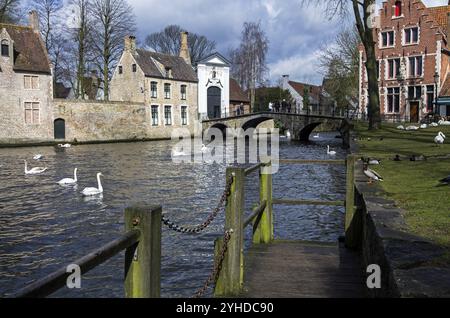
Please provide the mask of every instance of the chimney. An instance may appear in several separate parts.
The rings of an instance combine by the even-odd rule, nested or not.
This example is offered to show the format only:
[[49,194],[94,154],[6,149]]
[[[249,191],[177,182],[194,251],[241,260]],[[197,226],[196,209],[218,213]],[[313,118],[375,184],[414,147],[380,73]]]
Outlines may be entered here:
[[189,65],[191,65],[191,59],[188,44],[188,32],[181,32],[181,43],[180,52],[179,56],[184,59],[185,62]]
[[126,35],[125,40],[124,50],[129,52],[133,55],[135,55],[136,51],[136,37],[134,36],[127,36]]
[[39,23],[39,19],[37,11],[34,10],[29,12],[29,25],[34,31],[38,33],[40,32]]

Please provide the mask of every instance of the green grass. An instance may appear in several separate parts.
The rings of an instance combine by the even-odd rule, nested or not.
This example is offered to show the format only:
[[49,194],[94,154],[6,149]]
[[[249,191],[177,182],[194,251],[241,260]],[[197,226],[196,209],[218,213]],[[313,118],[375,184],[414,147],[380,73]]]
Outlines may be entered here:
[[[410,132],[397,130],[398,125],[384,124],[382,129],[377,131],[368,131],[366,125],[358,123],[354,126],[358,135],[362,140],[358,140],[361,155],[374,157],[382,160],[382,164],[372,168],[383,176],[385,180],[381,185],[387,196],[395,201],[399,207],[405,210],[405,220],[412,233],[425,237],[443,246],[450,248],[450,187],[436,187],[438,180],[450,175],[450,158],[440,159],[436,157],[450,155],[450,127],[440,127]],[[434,138],[440,130],[448,137],[445,145],[438,147],[434,144]],[[428,161],[412,162],[407,158],[414,154],[427,156]],[[398,153],[402,158],[402,162],[396,162],[392,160]]]

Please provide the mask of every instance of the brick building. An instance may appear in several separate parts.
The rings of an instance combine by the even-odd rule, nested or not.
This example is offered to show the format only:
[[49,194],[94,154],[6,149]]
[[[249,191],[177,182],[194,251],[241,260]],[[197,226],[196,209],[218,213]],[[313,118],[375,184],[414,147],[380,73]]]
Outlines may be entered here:
[[237,81],[231,78],[230,79],[230,105],[229,109],[230,113],[230,116],[242,115],[251,113],[251,109],[250,100],[248,96],[241,88]]
[[6,140],[14,140],[18,142],[22,140],[46,140],[53,137],[53,126],[52,103],[53,93],[51,68],[45,46],[39,34],[39,25],[37,13],[33,11],[29,16],[29,26],[24,26],[5,24],[0,24],[0,43],[1,47],[0,60],[0,142]]
[[[450,6],[427,8],[421,0],[406,0],[400,1],[390,0],[382,2],[382,8],[375,19],[374,38],[376,42],[377,71],[379,80],[380,106],[381,113],[386,120],[419,122],[427,113],[437,112],[442,116],[449,116],[447,107],[436,107],[435,103],[436,99],[447,80],[449,62],[448,64],[447,40]],[[364,51],[361,45],[360,54],[360,77],[359,92],[360,112],[367,113],[368,104],[367,77]]]

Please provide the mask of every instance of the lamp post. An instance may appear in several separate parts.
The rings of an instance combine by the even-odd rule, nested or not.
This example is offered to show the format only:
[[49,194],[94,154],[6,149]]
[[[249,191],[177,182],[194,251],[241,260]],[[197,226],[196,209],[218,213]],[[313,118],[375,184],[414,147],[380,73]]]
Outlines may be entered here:
[[440,77],[438,72],[436,72],[433,77],[434,77],[435,89],[435,100],[434,98],[435,109],[434,113],[437,114],[438,112],[438,89],[439,81]]

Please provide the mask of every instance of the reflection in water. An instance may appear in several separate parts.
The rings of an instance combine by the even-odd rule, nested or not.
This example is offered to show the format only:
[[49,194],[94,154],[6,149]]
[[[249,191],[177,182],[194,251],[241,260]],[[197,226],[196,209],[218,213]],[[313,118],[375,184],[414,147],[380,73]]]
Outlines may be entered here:
[[[225,184],[225,164],[174,164],[171,160],[171,143],[163,142],[92,145],[73,147],[69,149],[41,148],[0,149],[0,244],[0,296],[7,295],[31,282],[67,265],[72,261],[116,238],[123,230],[123,210],[134,202],[145,202],[151,205],[163,204],[164,213],[181,225],[194,225],[202,223],[217,204]],[[204,233],[196,236],[181,235],[164,229],[162,252],[162,295],[166,297],[189,297],[202,285],[212,267],[214,238],[223,234],[223,213]],[[274,176],[274,197],[343,200],[345,188],[344,166],[281,166],[279,173]],[[343,209],[334,207],[285,207],[275,206],[275,234],[276,238],[333,241],[342,233]],[[123,297],[123,253],[83,276],[81,290],[60,290],[54,297]],[[337,150],[340,142],[331,134],[306,145],[285,142],[281,143],[280,158],[319,159],[328,159],[326,152],[327,143]],[[39,163],[50,168],[46,173],[36,176],[24,176],[22,159],[31,159],[38,152],[45,157]],[[92,186],[97,172],[102,172],[104,192],[102,196],[83,198],[80,193],[83,188]],[[259,196],[257,174],[246,183],[246,210],[250,211]],[[78,185],[62,187],[55,182],[74,172],[74,167],[78,168]],[[343,158],[345,153],[339,149],[337,158]]]

